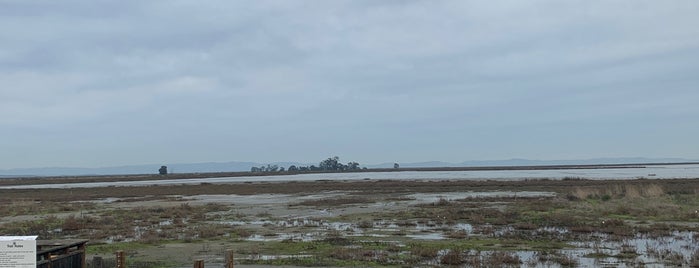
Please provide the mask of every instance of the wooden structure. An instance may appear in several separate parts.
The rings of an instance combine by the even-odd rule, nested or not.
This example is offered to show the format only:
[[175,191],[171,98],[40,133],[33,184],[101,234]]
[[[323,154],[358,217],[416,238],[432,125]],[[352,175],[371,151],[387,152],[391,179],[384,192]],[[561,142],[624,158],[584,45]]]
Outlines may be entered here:
[[226,251],[225,262],[225,268],[234,268],[234,251],[229,249],[229,250]]
[[116,255],[116,268],[126,268],[126,255],[124,251],[122,250],[120,250],[115,253]]
[[86,268],[86,244],[89,240],[36,240],[37,250],[37,268]]

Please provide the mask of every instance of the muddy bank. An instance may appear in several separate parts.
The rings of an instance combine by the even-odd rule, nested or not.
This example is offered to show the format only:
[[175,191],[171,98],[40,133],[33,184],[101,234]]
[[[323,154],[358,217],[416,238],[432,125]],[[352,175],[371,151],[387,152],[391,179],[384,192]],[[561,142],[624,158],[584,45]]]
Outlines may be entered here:
[[551,180],[496,181],[438,180],[378,180],[342,181],[284,182],[265,182],[222,184],[173,185],[159,186],[82,188],[66,189],[0,189],[0,202],[4,201],[29,199],[33,200],[62,201],[133,197],[146,198],[156,196],[183,195],[222,194],[250,195],[255,194],[297,194],[332,191],[351,191],[357,194],[423,193],[436,192],[485,191],[504,190],[533,191],[544,191],[566,193],[575,188],[605,187],[623,184],[628,185],[644,185],[653,184],[660,185],[667,191],[671,193],[692,193],[699,189],[699,179],[649,179],[627,180],[587,180],[583,179]]

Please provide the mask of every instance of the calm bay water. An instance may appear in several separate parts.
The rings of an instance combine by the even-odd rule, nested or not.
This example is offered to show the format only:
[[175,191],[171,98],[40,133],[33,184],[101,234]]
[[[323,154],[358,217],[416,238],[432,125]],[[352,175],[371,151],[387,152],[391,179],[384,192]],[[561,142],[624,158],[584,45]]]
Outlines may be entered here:
[[699,165],[661,165],[659,166],[648,166],[644,168],[592,169],[531,170],[474,171],[415,171],[393,172],[363,172],[341,173],[310,174],[267,176],[231,177],[164,180],[128,181],[120,182],[102,182],[58,184],[21,185],[0,187],[0,189],[27,189],[50,188],[83,188],[117,186],[175,185],[180,184],[192,184],[209,183],[216,184],[231,183],[254,182],[311,181],[322,180],[340,181],[345,180],[381,180],[385,179],[398,180],[508,180],[582,178],[597,180],[612,179],[658,178],[662,179],[679,178],[699,178]]

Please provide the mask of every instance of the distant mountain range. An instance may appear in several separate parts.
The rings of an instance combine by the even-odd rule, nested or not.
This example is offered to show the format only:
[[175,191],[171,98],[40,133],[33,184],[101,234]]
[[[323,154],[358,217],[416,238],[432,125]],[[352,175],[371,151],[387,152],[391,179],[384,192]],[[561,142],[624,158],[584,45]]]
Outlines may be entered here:
[[[408,163],[399,163],[400,167],[412,167],[416,168],[429,167],[469,167],[492,166],[535,166],[558,165],[569,165],[620,164],[653,163],[671,163],[694,162],[698,162],[698,160],[694,160],[679,158],[648,158],[636,157],[634,158],[600,158],[577,160],[540,160],[518,159],[496,160],[481,160],[467,161],[459,163],[454,163],[437,161]],[[392,168],[395,163],[383,163],[376,165],[367,165],[366,168]]]
[[[402,168],[433,167],[462,167],[485,166],[526,166],[549,165],[574,165],[597,164],[619,164],[697,162],[697,160],[693,160],[678,158],[594,158],[596,159],[573,160],[537,160],[519,159],[497,160],[469,161],[458,163],[453,163],[436,161],[409,163],[398,163]],[[161,165],[130,165],[126,166],[91,168],[52,167],[40,168],[27,168],[0,170],[0,177],[37,176],[72,176],[85,175],[148,174],[157,173]],[[251,162],[209,162],[207,163],[166,164],[170,173],[190,173],[250,171],[251,166],[259,167],[267,164]],[[291,165],[301,166],[318,165],[318,163],[277,162],[269,164],[287,168]],[[371,165],[361,165],[361,167],[374,168],[393,168],[394,162]]]

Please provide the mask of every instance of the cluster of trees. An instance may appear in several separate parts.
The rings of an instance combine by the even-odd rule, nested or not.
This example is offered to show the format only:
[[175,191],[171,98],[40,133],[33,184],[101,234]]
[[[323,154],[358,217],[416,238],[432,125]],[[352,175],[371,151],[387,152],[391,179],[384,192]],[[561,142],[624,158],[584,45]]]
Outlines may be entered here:
[[251,172],[284,172],[285,170],[285,168],[284,167],[280,167],[277,165],[269,165],[269,164],[266,166],[256,167],[252,167],[251,170]]
[[299,166],[293,165],[289,166],[287,170],[282,167],[281,168],[276,165],[270,165],[258,167],[252,167],[250,172],[285,172],[283,171],[296,172],[319,171],[345,171],[360,170],[360,164],[356,162],[352,161],[345,164],[341,163],[339,157],[335,156],[322,161],[321,161],[318,166],[313,165],[307,166]]
[[356,170],[360,169],[359,163],[352,161],[345,164],[341,164],[339,157],[335,156],[327,159],[320,162],[318,166],[313,165],[309,166],[298,166],[293,165],[289,167],[288,171],[347,171]]

